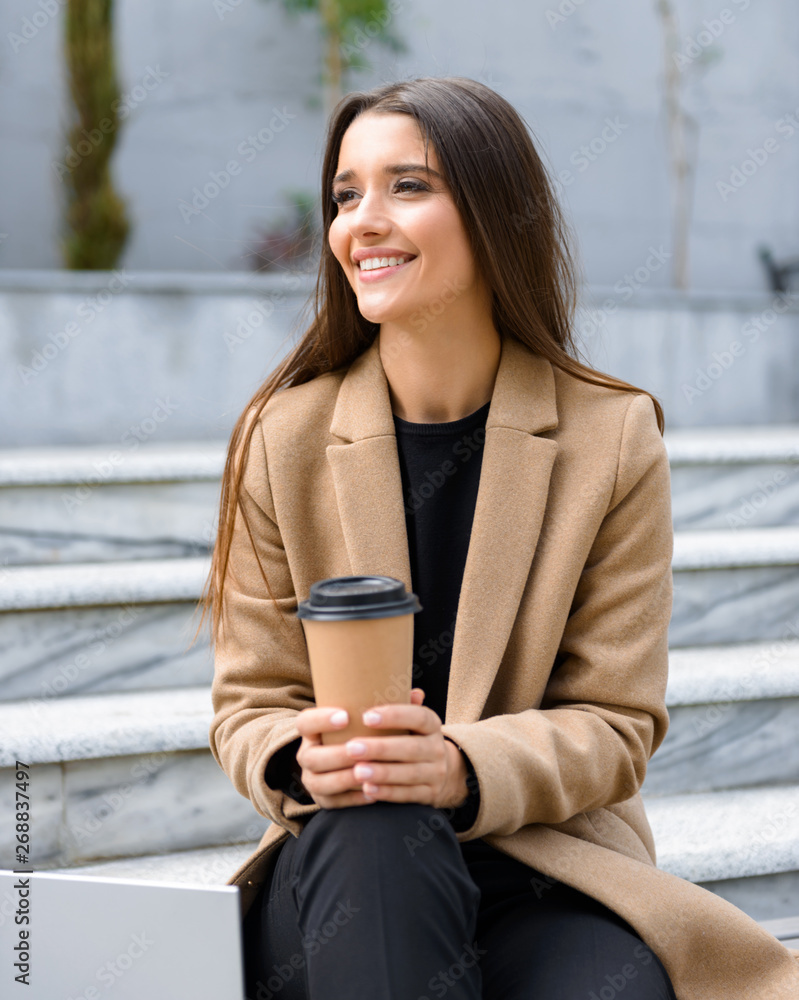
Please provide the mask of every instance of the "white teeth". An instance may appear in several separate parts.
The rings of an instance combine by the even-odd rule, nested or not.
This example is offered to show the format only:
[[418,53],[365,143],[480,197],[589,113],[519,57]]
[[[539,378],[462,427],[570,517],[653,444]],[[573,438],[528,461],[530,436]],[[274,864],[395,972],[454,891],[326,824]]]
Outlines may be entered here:
[[360,261],[360,270],[370,270],[383,267],[396,266],[404,263],[411,258],[405,257],[385,257],[381,258],[375,257]]

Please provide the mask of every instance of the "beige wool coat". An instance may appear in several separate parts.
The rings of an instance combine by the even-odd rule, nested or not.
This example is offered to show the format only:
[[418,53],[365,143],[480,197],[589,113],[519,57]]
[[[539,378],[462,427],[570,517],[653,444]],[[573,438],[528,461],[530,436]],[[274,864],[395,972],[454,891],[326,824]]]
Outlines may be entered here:
[[[505,336],[487,420],[479,489],[457,613],[443,732],[468,754],[480,785],[480,810],[472,829],[456,834],[460,842],[478,839],[596,899],[624,918],[662,960],[680,1000],[798,1000],[799,952],[787,948],[734,905],[695,884],[658,869],[653,838],[639,791],[650,759],[667,734],[668,627],[672,605],[672,529],[669,462],[649,396],[590,385],[564,373],[514,338]],[[387,574],[412,587],[401,481],[388,384],[378,350],[379,337],[349,367],[274,394],[256,424],[246,470],[244,500],[266,576],[288,620],[282,621],[268,595],[243,527],[235,528],[226,593],[225,631],[216,648],[210,749],[238,791],[271,821],[258,850],[232,876],[246,909],[271,871],[281,844],[321,807],[301,804],[265,782],[265,767],[275,751],[300,737],[293,722],[298,712],[314,703],[304,632],[293,612],[318,579],[351,574]]]

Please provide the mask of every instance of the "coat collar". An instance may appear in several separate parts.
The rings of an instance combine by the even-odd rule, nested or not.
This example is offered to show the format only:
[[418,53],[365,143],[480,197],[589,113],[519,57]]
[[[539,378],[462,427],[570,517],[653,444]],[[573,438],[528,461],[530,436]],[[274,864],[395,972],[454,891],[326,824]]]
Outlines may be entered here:
[[[487,418],[481,472],[471,536],[460,593],[449,680],[445,723],[478,722],[504,653],[528,577],[547,502],[550,477],[558,446],[554,440],[535,435],[558,427],[553,365],[507,334],[502,339],[500,359]],[[329,431],[348,443],[329,445],[326,450],[334,481],[339,514],[353,575],[381,574],[395,577],[412,589],[400,470],[388,383],[379,354],[379,333],[370,347],[351,364],[340,386]],[[487,580],[492,580],[491,593],[485,589]]]

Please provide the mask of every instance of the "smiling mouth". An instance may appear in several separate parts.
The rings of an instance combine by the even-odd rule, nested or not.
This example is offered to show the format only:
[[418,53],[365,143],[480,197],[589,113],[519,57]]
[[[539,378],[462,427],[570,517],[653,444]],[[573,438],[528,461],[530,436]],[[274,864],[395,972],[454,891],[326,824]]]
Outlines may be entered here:
[[373,280],[388,276],[391,272],[399,272],[414,262],[418,258],[414,256],[403,263],[391,265],[391,264],[381,267],[365,270],[357,266],[356,269],[360,279],[367,282]]

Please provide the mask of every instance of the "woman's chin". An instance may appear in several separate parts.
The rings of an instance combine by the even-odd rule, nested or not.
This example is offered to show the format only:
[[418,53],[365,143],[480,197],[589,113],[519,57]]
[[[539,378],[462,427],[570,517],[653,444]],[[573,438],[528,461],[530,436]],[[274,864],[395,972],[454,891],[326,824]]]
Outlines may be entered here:
[[382,307],[373,303],[363,302],[358,302],[359,311],[364,318],[371,323],[380,324],[400,320],[406,313],[395,308],[386,307]]

